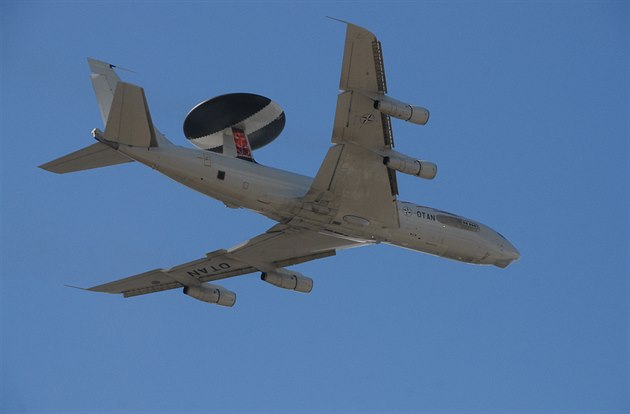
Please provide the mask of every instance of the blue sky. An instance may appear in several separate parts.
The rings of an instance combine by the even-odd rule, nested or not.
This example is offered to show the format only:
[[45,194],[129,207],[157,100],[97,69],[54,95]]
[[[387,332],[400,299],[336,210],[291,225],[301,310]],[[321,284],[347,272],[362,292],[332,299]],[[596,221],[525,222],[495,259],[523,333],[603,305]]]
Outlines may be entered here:
[[[1,2],[1,258],[1,369],[0,412],[392,412],[628,412],[628,336],[629,66],[630,13],[628,2],[133,2]],[[432,182],[399,175],[401,198],[471,217],[499,230],[518,247],[523,257],[507,269],[473,266],[386,246],[366,247],[295,267],[316,281],[310,296],[285,291],[260,282],[257,274],[228,280],[222,284],[239,295],[231,310],[199,302],[174,291],[127,299],[64,288],[64,284],[88,286],[201,257],[207,252],[232,246],[269,228],[273,222],[245,210],[232,210],[135,163],[61,176],[42,171],[35,166],[91,143],[90,129],[102,126],[89,79],[86,56],[134,69],[120,76],[144,87],[155,124],[173,141],[186,146],[181,127],[188,110],[202,100],[228,92],[252,92],[270,97],[284,108],[288,122],[281,137],[255,154],[258,162],[313,176],[329,146],[346,27],[325,17],[330,14],[373,30],[382,42],[390,95],[431,109],[431,120],[423,127],[393,120],[396,150],[438,163],[438,177]]]

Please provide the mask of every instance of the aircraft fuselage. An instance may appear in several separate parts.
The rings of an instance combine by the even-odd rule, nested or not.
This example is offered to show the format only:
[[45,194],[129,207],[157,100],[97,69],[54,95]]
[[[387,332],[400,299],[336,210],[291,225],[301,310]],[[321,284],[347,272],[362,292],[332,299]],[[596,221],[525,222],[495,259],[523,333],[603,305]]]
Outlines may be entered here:
[[[223,202],[229,207],[249,209],[278,222],[288,222],[298,216],[302,205],[302,200],[311,186],[313,178],[208,151],[177,146],[142,148],[121,146],[117,149],[124,154],[197,191]],[[334,233],[348,238],[395,245],[401,247],[459,261],[478,264],[492,264],[504,268],[512,261],[518,259],[519,253],[505,238],[490,228],[478,222],[446,212],[404,201],[396,201],[400,226],[396,228],[386,228],[371,225],[369,217],[350,217],[339,222],[324,222],[312,223],[319,231]]]

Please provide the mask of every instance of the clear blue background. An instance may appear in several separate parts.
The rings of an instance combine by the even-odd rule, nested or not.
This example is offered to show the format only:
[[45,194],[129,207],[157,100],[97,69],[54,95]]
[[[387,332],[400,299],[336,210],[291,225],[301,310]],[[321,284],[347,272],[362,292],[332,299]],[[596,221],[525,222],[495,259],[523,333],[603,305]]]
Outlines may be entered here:
[[[629,64],[630,14],[628,2],[273,2],[6,2],[0,4],[2,93],[2,327],[0,412],[270,411],[555,412],[628,412],[628,336]],[[234,309],[208,305],[173,291],[130,299],[63,288],[64,284],[91,286],[159,267],[168,267],[238,243],[268,229],[273,223],[248,211],[229,209],[136,163],[61,176],[42,171],[35,166],[92,143],[90,129],[102,126],[84,59],[90,56],[133,69],[136,73],[120,72],[122,79],[144,86],[155,123],[174,142],[188,146],[180,127],[189,109],[204,99],[228,92],[253,92],[271,97],[285,109],[288,123],[281,137],[255,155],[261,163],[314,176],[330,142],[346,27],[325,15],[349,20],[374,32],[382,42],[390,95],[431,109],[431,122],[423,127],[393,121],[397,150],[438,163],[440,171],[434,182],[399,175],[401,198],[468,216],[501,231],[521,250],[522,259],[506,269],[473,266],[386,246],[367,247],[296,267],[316,281],[310,296],[285,291],[260,282],[257,274],[224,281],[223,285],[239,294]]]

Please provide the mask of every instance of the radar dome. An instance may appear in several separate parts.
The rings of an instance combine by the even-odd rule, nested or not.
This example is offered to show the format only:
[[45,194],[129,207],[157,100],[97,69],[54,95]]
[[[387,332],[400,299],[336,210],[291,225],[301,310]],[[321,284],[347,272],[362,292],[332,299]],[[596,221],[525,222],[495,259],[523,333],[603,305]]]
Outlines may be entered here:
[[223,140],[223,131],[233,127],[243,130],[247,136],[252,149],[260,148],[268,144],[280,135],[285,125],[285,114],[281,107],[267,97],[248,93],[231,93],[207,100],[195,106],[186,116],[183,127],[185,136],[198,148],[219,152],[222,152]]

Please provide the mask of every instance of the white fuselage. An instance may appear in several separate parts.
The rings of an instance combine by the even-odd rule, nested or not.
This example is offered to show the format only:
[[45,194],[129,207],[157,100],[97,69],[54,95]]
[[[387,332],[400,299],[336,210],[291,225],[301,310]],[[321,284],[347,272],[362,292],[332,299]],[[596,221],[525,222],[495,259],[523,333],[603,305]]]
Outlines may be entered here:
[[[117,149],[128,156],[195,190],[221,201],[230,207],[250,209],[279,222],[287,222],[294,218],[301,207],[302,200],[311,186],[312,178],[203,150],[173,146],[145,148],[121,146]],[[386,243],[434,255],[469,263],[495,265],[503,268],[519,257],[519,253],[505,238],[485,225],[453,214],[403,201],[397,201],[400,227],[387,229],[365,226],[358,223],[321,224],[321,231],[328,231],[363,240]]]

